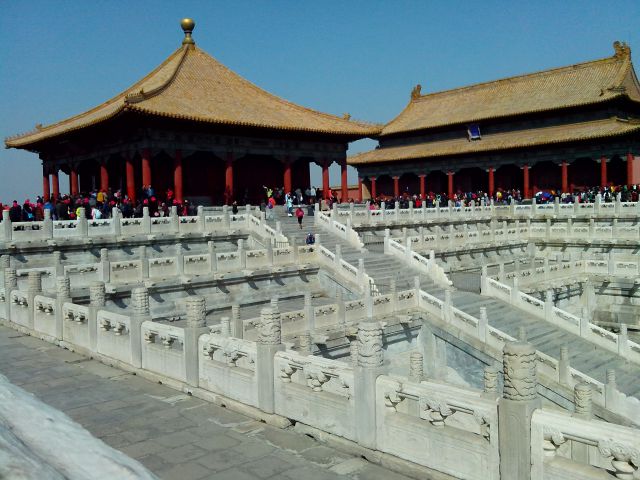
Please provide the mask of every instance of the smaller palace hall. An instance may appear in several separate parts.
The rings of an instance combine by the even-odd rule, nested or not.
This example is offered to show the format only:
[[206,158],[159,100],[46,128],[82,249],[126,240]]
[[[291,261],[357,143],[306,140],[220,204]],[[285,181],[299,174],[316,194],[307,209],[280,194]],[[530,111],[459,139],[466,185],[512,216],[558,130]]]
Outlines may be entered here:
[[285,191],[310,186],[309,164],[313,162],[323,167],[323,192],[329,191],[329,167],[334,161],[341,165],[341,195],[347,197],[346,151],[349,142],[378,133],[380,126],[360,123],[308,109],[269,94],[231,71],[196,46],[192,36],[195,22],[185,18],[181,24],[185,34],[181,47],[152,72],[122,93],[89,111],[48,126],[36,126],[35,131],[6,140],[6,147],[25,149],[39,154],[43,165],[43,194],[59,197],[59,172],[69,175],[71,194],[99,189],[103,191],[121,189],[134,201],[144,186],[152,185],[156,193],[172,189],[178,202],[186,198],[197,204],[216,204],[233,201],[257,203],[264,198],[263,186],[284,187]]
[[447,192],[450,199],[457,192],[485,191],[492,195],[498,189],[520,189],[525,199],[541,189],[568,192],[579,187],[635,184],[640,182],[640,87],[632,65],[630,47],[615,41],[613,56],[595,61],[423,95],[419,84],[412,92],[409,104],[397,117],[385,125],[378,136],[379,148],[351,157],[348,163],[357,168],[368,197]]

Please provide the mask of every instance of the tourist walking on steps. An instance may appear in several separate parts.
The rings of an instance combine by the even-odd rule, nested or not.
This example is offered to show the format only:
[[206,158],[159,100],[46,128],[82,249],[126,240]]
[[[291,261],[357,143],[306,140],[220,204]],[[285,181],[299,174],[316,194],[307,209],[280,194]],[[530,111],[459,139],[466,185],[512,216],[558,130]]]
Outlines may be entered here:
[[304,215],[304,213],[303,209],[299,206],[298,206],[295,212],[299,226],[300,229],[302,229],[302,223]]

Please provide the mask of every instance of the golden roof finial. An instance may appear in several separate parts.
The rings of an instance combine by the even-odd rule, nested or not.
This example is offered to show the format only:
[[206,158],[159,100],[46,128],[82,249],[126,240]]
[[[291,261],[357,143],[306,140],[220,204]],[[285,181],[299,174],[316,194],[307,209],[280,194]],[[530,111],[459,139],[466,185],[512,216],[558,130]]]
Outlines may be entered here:
[[185,36],[182,42],[183,45],[194,45],[195,43],[192,37],[192,32],[195,27],[195,22],[190,18],[185,18],[180,21],[181,27],[185,34]]

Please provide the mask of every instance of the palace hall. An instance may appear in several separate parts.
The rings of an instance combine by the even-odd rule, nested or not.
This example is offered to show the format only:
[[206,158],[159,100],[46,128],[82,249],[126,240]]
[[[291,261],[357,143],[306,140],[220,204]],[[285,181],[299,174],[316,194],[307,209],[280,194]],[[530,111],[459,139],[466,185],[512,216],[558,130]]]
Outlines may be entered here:
[[404,194],[447,193],[450,199],[456,192],[484,191],[491,196],[499,189],[520,189],[525,199],[542,190],[569,192],[575,188],[640,183],[640,86],[632,65],[630,47],[623,43],[614,42],[614,56],[580,64],[433,93],[422,94],[420,85],[415,86],[406,109],[384,126],[378,137],[379,145],[376,149],[349,158],[349,164],[357,168],[364,197],[397,197]]
[[178,202],[188,199],[193,203],[207,205],[233,201],[258,203],[264,196],[263,186],[284,187],[285,191],[310,187],[309,165],[314,162],[322,167],[323,175],[322,187],[325,194],[329,191],[329,167],[334,161],[341,165],[341,195],[347,197],[346,151],[349,142],[378,133],[381,126],[352,121],[299,106],[266,92],[228,69],[195,45],[192,33],[195,23],[188,18],[181,22],[184,33],[182,45],[151,73],[123,92],[89,111],[48,126],[37,125],[34,131],[7,139],[5,147],[24,149],[39,154],[43,167],[43,195],[59,197],[59,172],[69,175],[71,195],[98,189],[105,191],[120,189],[135,201],[144,186],[152,185],[156,193],[172,189]]

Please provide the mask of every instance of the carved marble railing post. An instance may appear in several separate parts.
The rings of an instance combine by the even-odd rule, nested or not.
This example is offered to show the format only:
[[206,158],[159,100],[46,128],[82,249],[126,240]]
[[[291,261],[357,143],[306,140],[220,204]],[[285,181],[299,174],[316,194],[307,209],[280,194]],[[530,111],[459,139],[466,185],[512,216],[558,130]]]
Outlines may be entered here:
[[305,321],[308,329],[312,333],[315,329],[315,314],[312,302],[312,296],[310,292],[305,292],[304,297],[304,309]]
[[390,303],[392,312],[396,313],[397,307],[397,300],[398,296],[397,291],[397,283],[395,278],[391,278],[390,281],[390,285],[389,294],[391,298],[391,302]]
[[149,277],[149,260],[147,256],[147,250],[145,245],[139,246],[139,257],[141,264],[141,276],[143,280],[148,279]]
[[606,371],[605,396],[605,405],[607,409],[615,411],[619,408],[620,398],[620,393],[617,388],[616,373],[614,369],[609,369]]
[[145,286],[132,289],[131,302],[133,313],[130,320],[130,330],[132,354],[132,365],[139,368],[142,364],[142,335],[141,326],[143,322],[153,320],[150,314],[149,295],[148,291]]
[[104,308],[106,301],[106,291],[104,282],[98,281],[92,281],[89,286],[89,294],[90,298],[88,320],[88,332],[90,349],[94,352],[97,351],[97,333],[98,329],[97,322],[97,316],[98,310]]
[[180,226],[180,221],[177,209],[177,206],[172,206],[171,205],[169,218],[170,220],[171,233],[175,234],[179,234]]
[[275,312],[279,311],[278,303],[279,301],[278,296],[272,296],[270,300],[270,306]]
[[112,207],[112,218],[111,222],[113,235],[117,238],[121,235],[121,222],[122,214],[118,207]]
[[273,249],[274,251],[273,242],[271,241],[267,241],[266,250],[267,259],[268,261],[270,266],[273,266],[274,260],[274,256]]
[[142,233],[145,234],[150,234],[151,232],[151,219],[149,213],[149,208],[147,207],[143,207],[142,228]]
[[206,230],[206,221],[204,211],[204,207],[200,205],[200,206],[197,207],[197,211],[198,231],[201,232],[205,232]]
[[63,311],[62,307],[64,303],[72,301],[71,293],[70,280],[68,276],[61,276],[56,278],[56,295],[55,318],[55,337],[59,340],[63,340],[63,323],[64,325]]
[[41,273],[37,271],[30,271],[28,274],[27,299],[28,305],[28,328],[33,329],[34,327],[35,301],[35,296],[42,294],[42,280]]
[[356,424],[356,439],[359,444],[368,448],[376,448],[376,378],[384,372],[383,327],[379,322],[361,322],[358,327],[357,338],[358,360],[357,365],[354,369],[354,392]]
[[531,344],[518,342],[507,342],[503,350],[503,363],[504,379],[503,396],[499,401],[499,432],[500,466],[501,478],[510,479],[529,480],[531,476],[531,418],[535,409],[540,408],[541,403],[536,390],[537,386],[536,367],[536,350]]
[[364,281],[364,259],[359,257],[358,261],[357,274],[357,280],[358,284],[362,286],[363,288],[367,287],[363,285]]
[[176,243],[175,248],[175,253],[176,271],[178,275],[184,275],[184,254],[183,245],[180,243]]
[[2,210],[2,222],[4,233],[4,239],[7,243],[12,240],[12,235],[13,229],[12,222],[9,216],[9,210]]
[[49,239],[53,238],[53,221],[51,217],[51,210],[48,209],[44,209],[43,232],[43,237]]
[[77,229],[79,237],[88,237],[88,224],[86,216],[86,211],[83,207],[78,209],[79,214],[77,220]]
[[494,365],[488,365],[484,367],[483,374],[483,395],[489,398],[498,398],[498,368]]
[[558,364],[559,378],[559,382],[563,385],[571,386],[571,375],[571,369],[569,355],[569,350],[567,345],[562,345],[560,351],[560,358]]
[[486,307],[480,307],[480,313],[478,321],[478,335],[481,341],[486,341],[487,337],[488,327],[488,317]]
[[240,306],[237,304],[232,304],[231,309],[231,328],[232,332],[231,333],[233,337],[237,338],[242,339],[244,335],[244,327],[243,322],[240,316]]
[[338,287],[336,293],[337,317],[338,324],[343,325],[346,321],[346,311],[345,304],[343,296],[343,292],[340,287]]
[[411,353],[409,357],[409,378],[411,381],[418,382],[422,381],[424,378],[424,361],[423,354],[417,351]]
[[297,239],[294,237],[290,239],[290,246],[293,256],[293,263],[294,265],[298,265],[299,261],[299,256],[298,243]]
[[2,285],[4,289],[4,270],[10,268],[11,268],[11,259],[10,255],[5,254],[7,255],[0,255],[0,272],[2,284]]
[[107,248],[101,248],[100,251],[100,277],[104,283],[110,283],[110,266],[109,253]]
[[15,269],[11,268],[5,268],[4,273],[4,284],[5,304],[5,308],[4,317],[7,321],[11,321],[11,294],[13,290],[17,289],[17,274]]
[[312,355],[313,346],[311,340],[311,336],[308,330],[299,335],[298,342],[299,343],[298,348],[299,353],[306,355]]
[[350,362],[352,366],[356,367],[358,364],[358,343],[356,339],[354,339],[350,341],[350,352],[349,350],[350,358]]
[[226,337],[230,337],[232,336],[231,327],[231,321],[230,317],[226,316],[222,316],[220,320],[220,331],[222,336]]
[[[592,401],[593,390],[591,384],[585,382],[581,382],[576,385],[574,389],[574,403],[575,407],[574,416],[580,418],[587,420],[591,420],[593,417],[593,399]],[[582,463],[588,464],[589,460],[589,448],[587,444],[579,442],[572,442],[571,455],[572,460]]]
[[277,352],[285,349],[285,347],[281,342],[281,316],[279,312],[275,311],[272,308],[266,307],[261,310],[260,317],[260,321],[258,325],[258,339],[256,345],[256,361],[255,372],[258,383],[258,408],[267,413],[274,413],[275,409],[274,390],[274,356]]
[[217,271],[217,256],[215,246],[215,244],[213,240],[209,240],[207,243],[208,253],[210,257],[210,262],[211,272],[214,273]]
[[518,338],[520,342],[527,342],[527,330],[526,326],[522,325],[518,327],[518,331],[517,338]]
[[246,252],[244,246],[244,240],[242,239],[238,239],[237,242],[237,253],[240,264],[240,268],[242,268],[242,269],[246,268]]
[[59,250],[55,250],[53,253],[53,261],[55,269],[55,273],[56,277],[59,277],[64,275],[64,266],[62,262],[62,254]]
[[186,383],[197,388],[199,379],[199,354],[198,341],[200,336],[208,332],[206,324],[206,307],[205,298],[200,296],[190,296],[185,299],[186,313],[186,326],[184,329],[184,345],[185,371]]

